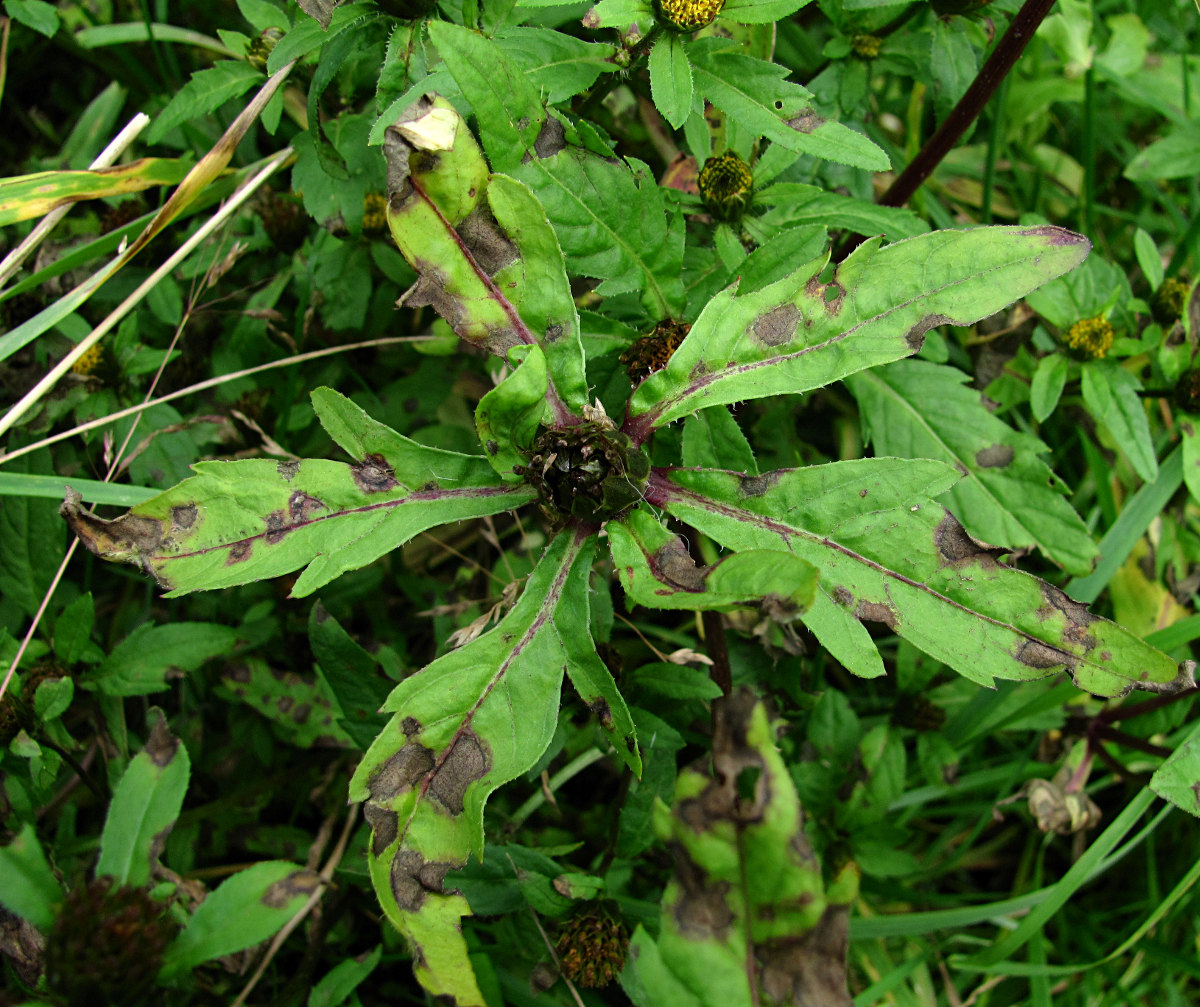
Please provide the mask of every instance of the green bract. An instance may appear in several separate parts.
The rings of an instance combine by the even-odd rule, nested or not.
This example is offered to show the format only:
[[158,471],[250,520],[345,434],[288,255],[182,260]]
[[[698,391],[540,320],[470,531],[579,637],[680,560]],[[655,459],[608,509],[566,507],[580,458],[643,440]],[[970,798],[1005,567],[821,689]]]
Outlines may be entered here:
[[[193,477],[110,522],[87,513],[73,496],[63,510],[92,551],[139,565],[175,595],[301,571],[291,594],[305,595],[438,525],[510,511],[538,501],[550,515],[552,536],[518,599],[494,627],[400,681],[382,707],[390,716],[356,771],[350,790],[372,826],[368,869],[386,915],[414,944],[417,975],[428,991],[464,1007],[483,1007],[459,921],[471,911],[451,875],[485,850],[484,807],[493,791],[534,768],[555,734],[564,677],[587,705],[614,757],[639,774],[647,746],[591,636],[589,579],[604,544],[629,601],[658,608],[746,612],[767,631],[801,622],[848,670],[865,677],[883,674],[883,664],[865,624],[880,624],[973,681],[1026,680],[1065,671],[1086,691],[1112,697],[1134,688],[1171,691],[1190,679],[1170,658],[1036,578],[998,561],[1000,553],[1036,544],[1081,572],[1093,561],[1076,516],[1037,466],[1037,441],[981,414],[970,428],[954,430],[916,402],[924,395],[958,396],[958,384],[928,364],[895,364],[918,353],[932,327],[972,324],[1084,261],[1090,246],[1080,235],[1047,225],[927,233],[888,245],[873,237],[834,266],[826,249],[765,280],[729,283],[700,305],[679,347],[607,413],[592,398],[594,382],[564,256],[634,313],[640,300],[647,328],[682,311],[680,214],[667,210],[644,165],[618,158],[595,132],[546,108],[535,90],[480,36],[445,23],[429,29],[480,126],[481,147],[452,103],[433,94],[418,98],[385,132],[389,229],[417,277],[404,302],[431,306],[472,350],[491,354],[508,369],[477,408],[478,454],[435,449],[398,434],[328,387],[312,392],[314,410],[346,460],[206,462]],[[702,946],[729,1004],[749,1003],[743,958],[752,944],[774,1003],[805,982],[785,949],[827,918],[843,922],[855,889],[851,870],[827,887],[799,840],[797,799],[760,703],[736,698],[728,702],[714,758],[721,780],[693,771],[680,776],[673,811],[659,806],[653,827],[681,851],[658,938],[639,930],[628,986],[637,1003],[663,1003],[664,989],[699,989],[688,947]],[[907,452],[905,437],[930,459],[883,457],[761,472],[725,407],[748,400],[800,393],[850,378],[878,439]],[[727,904],[728,926],[700,933],[686,908],[696,876],[733,891],[748,870],[754,881]],[[1033,540],[1019,495],[1020,480],[1040,482],[1038,500],[1073,536],[1052,544]],[[711,38],[691,44],[700,74],[729,69],[709,93],[731,97],[739,59]],[[656,432],[685,419],[683,455],[652,466]],[[756,768],[759,788],[740,802],[727,774]],[[978,541],[937,499],[963,504],[989,544]],[[821,132],[798,132],[772,113],[770,135],[781,143]],[[627,229],[613,227],[612,200],[630,217]],[[208,951],[198,912],[189,940]],[[202,954],[185,944],[179,963]]]

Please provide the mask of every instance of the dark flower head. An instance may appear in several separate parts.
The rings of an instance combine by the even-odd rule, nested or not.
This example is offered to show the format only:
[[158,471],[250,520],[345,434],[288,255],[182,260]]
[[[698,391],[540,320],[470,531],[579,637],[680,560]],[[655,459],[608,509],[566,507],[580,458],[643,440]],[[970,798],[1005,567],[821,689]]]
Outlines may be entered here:
[[707,159],[699,174],[698,187],[705,206],[713,215],[723,220],[733,220],[740,217],[750,202],[753,186],[753,177],[749,167],[736,152],[731,150]]

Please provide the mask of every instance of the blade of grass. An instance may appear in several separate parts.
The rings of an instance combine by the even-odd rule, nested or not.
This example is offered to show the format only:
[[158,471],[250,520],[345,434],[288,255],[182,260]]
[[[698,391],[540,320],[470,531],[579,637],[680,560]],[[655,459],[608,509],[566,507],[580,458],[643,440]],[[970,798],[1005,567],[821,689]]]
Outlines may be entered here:
[[67,484],[79,492],[85,501],[97,504],[108,504],[131,508],[162,491],[153,488],[111,483],[96,480],[33,475],[18,473],[0,473],[0,496],[17,496],[47,498],[62,500]]
[[1076,600],[1085,603],[1091,603],[1097,598],[1120,567],[1152,521],[1159,514],[1182,483],[1183,477],[1182,446],[1177,446],[1160,465],[1158,475],[1154,481],[1141,487],[1121,512],[1100,543],[1100,559],[1095,570],[1087,576],[1073,578],[1066,587],[1066,593]]
[[[15,273],[22,263],[49,234],[70,209],[69,204],[51,210],[33,229],[0,263],[0,288]],[[149,117],[139,111],[91,163],[88,168],[92,170],[111,167],[149,122]]]
[[219,40],[193,30],[162,23],[152,23],[136,22],[89,26],[75,33],[74,38],[79,47],[89,50],[106,46],[153,41],[190,45],[209,50],[230,58],[241,58],[242,54],[233,51]]
[[[233,196],[227,204],[203,225],[169,258],[61,360],[17,403],[0,420],[0,434],[6,432],[37,402],[42,398],[88,349],[94,345],[138,304],[155,285],[183,261],[218,228],[223,225],[244,202],[279,168],[292,156],[292,148],[286,148],[277,154]],[[127,254],[113,266],[113,271],[129,258]],[[188,184],[186,179],[180,188]]]

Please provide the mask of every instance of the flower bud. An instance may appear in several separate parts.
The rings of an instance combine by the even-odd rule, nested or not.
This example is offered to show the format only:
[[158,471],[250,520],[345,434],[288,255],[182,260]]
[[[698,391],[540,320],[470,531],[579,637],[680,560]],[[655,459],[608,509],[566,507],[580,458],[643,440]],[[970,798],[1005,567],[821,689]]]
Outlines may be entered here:
[[665,27],[682,33],[692,33],[707,26],[713,22],[722,10],[725,0],[656,0],[656,10]]
[[713,215],[723,220],[734,220],[741,216],[748,205],[752,195],[753,177],[749,167],[736,152],[730,150],[708,159],[699,174],[698,187],[705,206]]

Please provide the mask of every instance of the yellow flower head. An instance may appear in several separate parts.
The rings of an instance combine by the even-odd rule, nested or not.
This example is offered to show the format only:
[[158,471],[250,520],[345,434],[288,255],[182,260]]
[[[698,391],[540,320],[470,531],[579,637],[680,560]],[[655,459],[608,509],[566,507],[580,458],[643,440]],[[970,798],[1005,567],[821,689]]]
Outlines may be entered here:
[[1078,321],[1071,326],[1064,335],[1064,341],[1070,349],[1083,356],[1095,359],[1103,359],[1114,342],[1114,331],[1110,322],[1102,315]]
[[709,158],[700,172],[697,184],[705,207],[719,219],[732,220],[740,217],[748,205],[752,195],[753,177],[749,167],[735,151],[727,151],[722,154]]
[[879,54],[883,40],[878,36],[867,34],[861,34],[853,37],[851,44],[853,53],[863,59],[875,59]]
[[386,232],[388,228],[386,212],[387,206],[387,197],[381,192],[369,192],[364,197],[363,233],[369,235],[378,235]]
[[657,10],[665,27],[686,33],[694,32],[711,24],[722,10],[725,0],[657,0]]
[[87,350],[75,363],[71,369],[72,373],[83,376],[92,375],[103,359],[103,352],[100,344],[96,343]]

